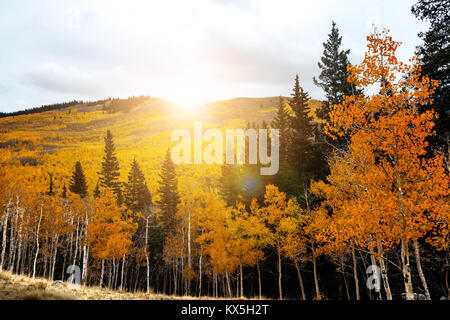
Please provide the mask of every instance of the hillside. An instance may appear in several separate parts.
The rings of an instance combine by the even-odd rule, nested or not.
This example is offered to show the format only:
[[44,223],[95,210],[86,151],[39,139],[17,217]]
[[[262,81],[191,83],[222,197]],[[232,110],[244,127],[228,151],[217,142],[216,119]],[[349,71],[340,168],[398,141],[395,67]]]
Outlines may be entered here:
[[[31,179],[35,180],[35,187],[45,189],[49,182],[49,173],[53,176],[55,187],[58,192],[67,182],[75,161],[80,159],[85,169],[90,192],[95,186],[104,146],[103,137],[108,129],[112,131],[117,149],[117,155],[120,163],[122,179],[125,179],[131,161],[134,157],[140,162],[147,179],[151,193],[156,191],[160,161],[170,144],[170,136],[173,129],[180,128],[192,130],[193,122],[197,120],[203,121],[203,128],[244,128],[249,121],[260,125],[264,121],[269,123],[273,119],[279,97],[269,97],[265,98],[238,98],[200,105],[192,111],[170,102],[156,98],[149,98],[129,111],[110,113],[104,111],[103,105],[80,104],[62,109],[31,114],[0,118],[0,154],[5,162],[22,166],[24,175],[29,174]],[[181,191],[191,185],[184,177],[189,177],[201,180],[215,178],[218,168],[214,166],[205,166],[200,169],[194,166],[179,166],[179,170]],[[314,117],[314,111],[321,103],[316,100],[311,100],[311,113]]]

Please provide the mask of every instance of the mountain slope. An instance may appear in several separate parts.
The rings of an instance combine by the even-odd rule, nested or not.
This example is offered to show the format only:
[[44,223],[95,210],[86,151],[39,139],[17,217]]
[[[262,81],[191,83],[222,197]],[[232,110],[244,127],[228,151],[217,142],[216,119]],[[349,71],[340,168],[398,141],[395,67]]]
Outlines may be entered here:
[[[113,133],[121,169],[121,180],[125,181],[131,160],[135,158],[139,161],[148,181],[150,192],[156,192],[160,163],[167,148],[175,144],[170,139],[172,131],[178,128],[182,128],[192,131],[194,121],[203,121],[203,128],[244,128],[249,121],[260,124],[265,120],[268,124],[272,120],[278,103],[278,96],[265,98],[236,98],[197,106],[191,110],[159,98],[148,98],[142,103],[128,110],[111,113],[105,111],[105,104],[78,104],[62,109],[38,113],[0,118],[0,156],[4,163],[23,167],[22,173],[33,181],[34,187],[44,190],[48,187],[50,173],[53,177],[56,192],[61,192],[63,185],[67,184],[75,161],[80,160],[86,172],[89,190],[92,191],[97,181],[104,146],[103,139],[108,128]],[[191,187],[192,181],[196,181],[203,187],[214,185],[219,172],[218,166],[192,166],[182,165],[177,168],[180,178],[180,192]],[[320,101],[311,100],[312,116],[316,107],[320,105]]]

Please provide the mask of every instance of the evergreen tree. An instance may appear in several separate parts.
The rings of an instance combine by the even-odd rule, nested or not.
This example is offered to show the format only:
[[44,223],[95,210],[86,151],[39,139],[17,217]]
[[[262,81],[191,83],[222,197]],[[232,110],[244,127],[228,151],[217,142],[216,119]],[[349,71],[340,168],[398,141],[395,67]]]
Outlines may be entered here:
[[238,165],[224,164],[221,167],[221,175],[219,181],[219,194],[228,206],[234,206],[239,199],[243,188],[240,183],[241,181],[241,174],[240,169]]
[[65,182],[63,186],[62,195],[61,193],[62,198],[67,199],[67,190]]
[[309,114],[310,109],[308,105],[309,97],[308,93],[303,90],[299,83],[298,73],[295,78],[295,83],[289,104],[293,112],[293,116],[290,116],[291,130],[291,142],[289,148],[289,162],[296,170],[299,176],[302,181],[309,181],[308,173],[311,157],[311,148],[314,136],[313,135],[315,127],[312,122],[312,118]]
[[53,176],[50,172],[49,175],[49,179],[50,177],[49,186],[49,191],[48,189],[47,195],[54,195],[54,191]]
[[439,81],[439,85],[433,96],[433,102],[424,106],[424,110],[431,108],[435,110],[439,117],[435,121],[435,128],[436,134],[429,139],[431,143],[432,147],[440,149],[448,154],[448,144],[450,137],[450,110],[449,106],[450,96],[450,15],[450,1],[446,0],[419,0],[412,8],[412,12],[418,19],[427,21],[431,24],[428,31],[419,33],[419,36],[423,39],[424,43],[416,49],[422,63],[422,74],[428,75],[432,79]]
[[121,194],[120,183],[118,179],[120,175],[119,168],[119,163],[115,154],[115,147],[112,134],[108,129],[105,139],[105,154],[103,158],[102,167],[100,172],[98,173],[99,175],[100,186],[104,188],[108,188],[112,189],[118,198],[120,204]]
[[87,189],[88,191],[86,180],[80,161],[76,161],[73,174],[70,180],[69,186],[69,190],[73,193],[80,195],[80,197],[84,198],[87,194]]
[[175,169],[175,166],[171,158],[170,149],[168,149],[161,169],[160,178],[158,193],[160,194],[160,198],[157,202],[160,210],[161,223],[163,227],[166,234],[173,232],[175,228],[176,222],[177,205],[180,201],[178,190],[178,181]]
[[279,130],[279,150],[280,162],[283,163],[287,161],[289,139],[290,129],[290,121],[289,114],[286,109],[284,100],[280,95],[279,102],[276,115],[271,123],[271,127]]
[[316,115],[320,118],[326,120],[328,119],[329,106],[333,104],[337,104],[341,102],[344,95],[350,96],[353,92],[354,88],[351,84],[346,81],[349,74],[347,71],[347,66],[349,63],[348,57],[350,50],[342,50],[340,49],[342,38],[339,34],[339,30],[333,20],[331,32],[328,36],[327,41],[323,43],[324,50],[321,60],[318,65],[321,70],[318,81],[315,77],[313,79],[314,83],[325,91],[326,99],[322,105],[322,107],[316,111]]
[[146,184],[144,175],[140,168],[138,163],[135,158],[131,164],[131,168],[128,177],[128,181],[125,186],[125,203],[129,209],[135,213],[137,212],[141,212],[151,204],[151,197],[150,193]]
[[100,195],[99,181],[98,180],[95,188],[93,192],[93,196],[96,198],[98,198]]

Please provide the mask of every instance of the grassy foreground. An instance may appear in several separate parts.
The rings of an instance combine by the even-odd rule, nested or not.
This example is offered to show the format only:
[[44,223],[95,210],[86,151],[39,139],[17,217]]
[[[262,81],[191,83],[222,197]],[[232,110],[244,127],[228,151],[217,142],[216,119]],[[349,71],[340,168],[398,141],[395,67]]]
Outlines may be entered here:
[[[98,287],[74,286],[56,281],[51,281],[40,278],[33,279],[26,276],[12,274],[6,271],[0,271],[0,300],[146,300],[199,299],[198,297],[180,296],[169,296],[160,294],[146,293],[140,292],[136,293],[116,291],[106,289]],[[209,299],[206,297],[203,299]]]

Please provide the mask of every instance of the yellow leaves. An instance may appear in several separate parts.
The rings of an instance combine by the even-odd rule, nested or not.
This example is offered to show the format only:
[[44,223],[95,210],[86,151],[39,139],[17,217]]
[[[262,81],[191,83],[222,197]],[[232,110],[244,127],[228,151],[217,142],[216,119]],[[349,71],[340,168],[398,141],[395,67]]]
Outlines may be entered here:
[[193,280],[197,279],[198,277],[198,276],[192,268],[188,266],[186,266],[182,272],[182,276],[184,279]]
[[118,259],[129,253],[132,243],[132,237],[137,229],[137,223],[133,222],[132,218],[125,218],[125,209],[122,207],[118,207],[115,196],[110,192],[106,192],[95,201],[95,213],[92,220],[88,226],[88,239],[91,244],[92,252],[95,257],[103,259]]

